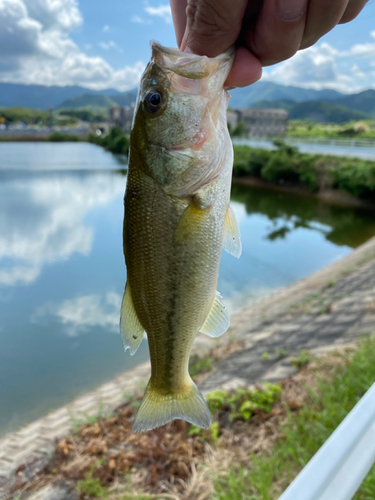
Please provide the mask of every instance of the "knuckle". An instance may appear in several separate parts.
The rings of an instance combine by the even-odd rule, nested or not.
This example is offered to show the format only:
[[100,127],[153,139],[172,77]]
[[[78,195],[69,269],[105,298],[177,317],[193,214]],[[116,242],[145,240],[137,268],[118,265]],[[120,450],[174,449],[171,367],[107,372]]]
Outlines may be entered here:
[[187,21],[189,29],[195,38],[210,39],[216,40],[229,35],[233,32],[233,19],[227,2],[220,2],[212,0],[204,2],[197,0],[190,0],[186,9]]

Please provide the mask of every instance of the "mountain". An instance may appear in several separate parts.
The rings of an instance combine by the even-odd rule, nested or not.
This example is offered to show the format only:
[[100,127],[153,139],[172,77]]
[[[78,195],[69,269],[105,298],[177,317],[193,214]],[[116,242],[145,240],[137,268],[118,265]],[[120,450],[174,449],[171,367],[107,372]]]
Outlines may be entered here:
[[[37,108],[46,110],[51,106],[55,108],[92,108],[102,112],[107,112],[110,107],[116,105],[127,106],[136,99],[137,89],[133,89],[126,92],[119,92],[114,89],[107,89],[100,91],[95,91],[79,86],[70,86],[62,87],[56,86],[28,85],[4,83],[0,83],[0,107],[20,107]],[[273,102],[272,106],[264,103],[264,107],[281,107],[290,111],[296,103],[315,102],[325,103],[344,107],[353,111],[357,111],[375,117],[375,90],[368,90],[353,94],[343,94],[331,89],[318,90],[301,88],[294,86],[286,86],[267,81],[260,81],[248,87],[235,89],[230,91],[231,96],[230,107],[235,108],[249,107],[263,103]],[[331,113],[325,104],[318,104],[320,110],[316,109],[321,119],[328,119]],[[303,113],[302,107],[295,110],[299,117]],[[313,105],[308,105],[306,113],[311,114]],[[363,119],[363,115],[352,115],[354,119]],[[340,110],[336,108],[334,115],[340,117]],[[348,111],[341,110],[341,117]]]
[[137,92],[137,88],[129,91],[109,96],[104,95],[86,94],[80,95],[74,98],[65,100],[56,109],[89,109],[96,112],[107,114],[110,108],[117,105],[124,106],[129,105],[136,100]]
[[348,95],[334,101],[337,104],[343,105],[348,108],[358,110],[370,115],[370,116],[375,117],[375,89],[370,89],[354,94]]
[[249,107],[259,101],[267,101],[286,100],[298,102],[321,100],[337,100],[345,96],[343,93],[330,89],[317,90],[313,89],[308,89],[292,86],[285,86],[273,82],[263,81],[259,81],[248,87],[234,89],[229,92],[231,96],[229,105],[232,109]]
[[108,111],[112,107],[117,105],[110,97],[103,95],[98,95],[84,94],[77,97],[70,99],[68,99],[61,103],[56,109],[70,109],[85,108],[98,109],[101,111]]
[[57,86],[29,85],[6,83],[0,83],[0,107],[24,107],[42,109],[47,109],[51,106],[55,108],[59,106],[64,101],[74,98],[83,94],[91,95],[114,96],[121,93],[114,89],[108,89],[100,91],[96,91],[78,86],[67,86],[63,87]]
[[[326,101],[320,100],[316,101],[302,102],[297,103],[289,100],[280,100],[278,101],[261,101],[254,103],[252,107],[257,108],[271,108],[284,109],[288,111],[290,119],[310,119],[318,122],[341,123],[347,122],[353,120],[364,120],[372,118],[368,114],[347,107],[332,101]],[[336,102],[341,102],[343,101],[341,100]]]
[[138,89],[132,89],[132,90],[122,93],[120,93],[116,95],[111,95],[111,98],[117,105],[122,106],[127,106],[136,101],[137,93],[138,93]]

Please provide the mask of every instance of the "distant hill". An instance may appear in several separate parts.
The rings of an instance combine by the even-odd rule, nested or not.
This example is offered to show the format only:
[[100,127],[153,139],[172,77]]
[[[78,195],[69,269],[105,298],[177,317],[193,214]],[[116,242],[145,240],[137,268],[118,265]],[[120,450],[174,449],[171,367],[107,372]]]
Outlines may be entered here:
[[[375,117],[375,90],[368,90],[353,94],[343,94],[331,89],[318,90],[301,88],[294,86],[286,86],[267,81],[260,81],[248,87],[235,89],[229,92],[232,96],[230,103],[230,108],[240,108],[253,106],[270,107],[280,107],[289,111],[293,117],[307,117],[316,116],[319,121],[342,121],[345,116],[347,120],[363,119],[369,116]],[[107,89],[100,91],[95,91],[79,86],[69,86],[65,87],[0,83],[0,107],[24,107],[47,110],[50,105],[56,109],[75,109],[89,110],[95,113],[107,114],[110,107],[116,105],[126,106],[135,101],[138,89],[133,89],[126,92],[119,92],[114,89]],[[330,109],[330,105],[339,107]],[[355,114],[356,111],[363,114]]]
[[37,109],[47,109],[51,106],[55,108],[68,99],[72,99],[83,94],[98,95],[109,96],[120,94],[116,89],[108,89],[101,91],[96,91],[78,86],[67,86],[63,87],[55,86],[29,85],[6,83],[0,83],[0,107],[25,107]]
[[346,106],[348,108],[363,112],[375,118],[375,89],[370,89],[354,94],[348,95],[334,101],[335,103]]
[[137,93],[138,93],[138,89],[132,89],[132,90],[122,93],[115,95],[111,95],[111,99],[117,104],[121,106],[127,106],[136,101]]
[[130,91],[109,96],[102,95],[84,94],[71,99],[66,100],[59,105],[56,109],[89,109],[96,112],[107,113],[111,107],[118,105],[125,106],[129,105],[136,100],[137,92],[137,88]]
[[63,102],[56,108],[57,110],[62,109],[88,109],[94,112],[107,114],[110,108],[117,105],[110,97],[102,95],[95,95],[85,94],[74,98],[66,100]]
[[234,89],[229,92],[231,96],[229,106],[232,108],[244,108],[252,106],[255,102],[266,101],[287,100],[297,102],[324,100],[337,100],[345,95],[332,89],[314,90],[316,89],[308,89],[292,86],[285,86],[272,82],[264,81],[260,81],[248,87]]
[[372,118],[368,114],[348,108],[344,106],[327,101],[314,101],[297,103],[289,100],[281,100],[277,101],[260,101],[254,104],[252,107],[257,108],[271,108],[284,109],[288,111],[290,119],[310,119],[319,122],[342,123],[354,120],[364,120]]

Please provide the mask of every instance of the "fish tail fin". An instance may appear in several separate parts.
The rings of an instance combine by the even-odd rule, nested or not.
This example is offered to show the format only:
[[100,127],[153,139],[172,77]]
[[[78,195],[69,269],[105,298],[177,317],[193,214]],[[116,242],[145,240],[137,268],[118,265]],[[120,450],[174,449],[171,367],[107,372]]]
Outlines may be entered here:
[[151,387],[150,382],[147,387],[133,426],[133,432],[138,432],[150,430],[163,425],[174,419],[182,419],[201,427],[208,428],[212,421],[211,413],[203,396],[193,381],[190,378],[190,385],[188,389],[178,393],[163,394]]

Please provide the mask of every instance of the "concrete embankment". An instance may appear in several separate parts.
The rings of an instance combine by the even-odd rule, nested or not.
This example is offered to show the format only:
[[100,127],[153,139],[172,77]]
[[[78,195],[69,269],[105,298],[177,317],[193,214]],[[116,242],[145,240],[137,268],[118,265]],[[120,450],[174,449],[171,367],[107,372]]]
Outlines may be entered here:
[[[359,336],[375,332],[375,237],[350,254],[302,280],[269,296],[232,317],[230,331],[217,341],[202,335],[197,336],[193,350],[201,355],[209,352],[215,346],[222,345],[227,354],[200,385],[204,392],[220,387],[226,388],[250,384],[264,380],[278,380],[293,372],[288,356],[298,354],[301,349],[309,349],[315,352],[357,340]],[[0,440],[0,498],[10,475],[22,464],[31,460],[41,464],[55,446],[55,439],[63,437],[71,431],[74,421],[88,415],[94,415],[101,411],[113,411],[123,400],[124,393],[132,393],[149,379],[150,368],[149,363],[145,363],[105,384],[95,390],[12,434],[6,436]],[[278,354],[280,348],[286,349],[289,353],[283,357]],[[265,351],[269,355],[267,360],[261,360]]]

